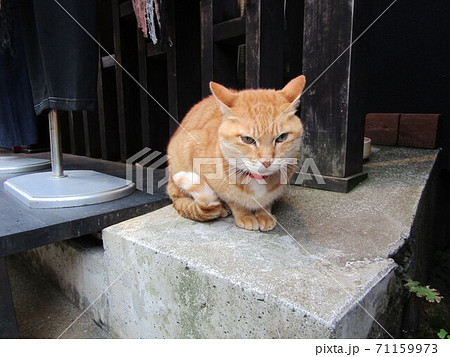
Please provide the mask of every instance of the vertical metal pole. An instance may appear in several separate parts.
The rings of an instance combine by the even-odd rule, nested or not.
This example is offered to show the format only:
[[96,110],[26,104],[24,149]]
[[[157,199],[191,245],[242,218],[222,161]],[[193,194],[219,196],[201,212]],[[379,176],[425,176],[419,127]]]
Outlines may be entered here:
[[62,149],[60,141],[60,132],[58,124],[57,111],[52,109],[49,113],[49,121],[50,143],[51,158],[52,170],[52,176],[55,178],[62,178],[67,176],[64,175],[62,163]]

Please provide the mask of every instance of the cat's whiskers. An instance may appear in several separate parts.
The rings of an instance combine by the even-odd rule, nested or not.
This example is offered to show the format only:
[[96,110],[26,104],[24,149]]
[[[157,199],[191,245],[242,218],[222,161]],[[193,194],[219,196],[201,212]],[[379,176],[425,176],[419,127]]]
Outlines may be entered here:
[[282,182],[286,182],[288,185],[289,183],[288,179],[287,166],[281,166],[280,169],[280,181]]
[[242,174],[241,170],[237,168],[237,166],[232,165],[228,165],[225,170],[229,169],[228,170],[228,175],[225,177],[224,177],[222,181],[217,188],[217,190],[222,187],[222,186],[224,183],[228,183],[229,185],[230,178],[232,175],[236,175],[234,182],[237,182],[237,180]]
[[[293,166],[293,167],[294,176],[296,172],[297,174],[301,169],[300,162],[297,160],[296,164],[292,164],[291,166]],[[291,184],[289,180],[288,180],[287,184],[290,186]],[[288,167],[286,165],[286,173]]]

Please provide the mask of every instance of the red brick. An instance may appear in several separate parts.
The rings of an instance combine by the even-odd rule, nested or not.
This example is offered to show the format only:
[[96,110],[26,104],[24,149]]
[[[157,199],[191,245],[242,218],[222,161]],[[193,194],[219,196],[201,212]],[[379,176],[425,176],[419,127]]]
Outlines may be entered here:
[[437,141],[438,126],[440,115],[438,114],[402,114],[400,120],[398,145],[400,146],[432,149],[437,147]]
[[392,146],[396,146],[398,141],[398,133],[400,114],[398,113],[371,113],[366,115],[365,128],[365,136],[370,138],[372,140],[372,144],[385,145]]

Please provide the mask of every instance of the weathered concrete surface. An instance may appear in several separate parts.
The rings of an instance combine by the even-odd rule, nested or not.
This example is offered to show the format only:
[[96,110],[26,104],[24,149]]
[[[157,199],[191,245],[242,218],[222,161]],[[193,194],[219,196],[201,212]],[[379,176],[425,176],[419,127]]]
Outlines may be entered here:
[[[356,261],[341,265],[330,262],[336,256],[342,257],[342,253],[332,250],[314,250],[311,255],[302,250],[288,235],[273,235],[244,231],[234,226],[231,218],[208,225],[181,219],[170,206],[149,215],[106,230],[104,234],[105,247],[108,257],[109,271],[118,276],[124,271],[123,275],[108,291],[111,315],[109,320],[113,331],[124,337],[221,337],[302,338],[327,337],[332,336],[337,323],[343,314],[383,279],[391,279],[390,273],[396,265],[390,260]],[[359,337],[366,336],[372,323],[371,318],[368,325],[356,332]],[[373,315],[378,306],[369,307]]]
[[17,256],[39,274],[54,285],[58,286],[64,295],[83,310],[89,307],[87,314],[97,325],[107,329],[108,307],[108,303],[106,297],[103,293],[107,287],[107,277],[104,260],[104,252],[102,242],[99,238],[91,235],[65,241],[45,246],[17,254]]
[[[283,199],[276,208],[280,212],[278,220],[293,236],[307,248],[308,244],[326,249],[336,250],[344,253],[343,260],[335,256],[336,262],[392,257],[400,248],[409,235],[421,196],[437,156],[437,151],[385,147],[380,150],[376,148],[370,160],[363,168],[369,175],[367,180],[346,195],[330,192],[319,192],[309,189],[292,189],[287,191]],[[280,234],[283,230],[278,226],[271,234]]]
[[[394,148],[383,148],[375,152],[365,167],[370,177],[348,194],[336,193],[290,186],[283,198],[274,208],[280,224],[273,231],[266,233],[245,231],[236,227],[231,217],[207,223],[194,222],[180,217],[170,206],[108,228],[103,233],[104,252],[101,246],[77,239],[37,249],[22,255],[42,273],[61,286],[66,296],[83,308],[89,307],[102,292],[107,290],[90,308],[87,314],[99,324],[108,326],[115,337],[146,338],[295,338],[387,336],[387,332],[395,334],[402,309],[400,298],[401,282],[394,272],[400,248],[412,240],[410,231],[414,221],[416,230],[422,230],[417,222],[419,202],[437,155],[437,151]],[[397,261],[405,267],[415,257],[413,253]],[[413,245],[410,249],[417,250],[420,245]]]
[[367,337],[375,330],[388,335],[374,320],[386,313],[390,294],[399,290],[393,271],[397,264],[391,259],[408,237],[421,195],[437,155],[437,151],[391,148],[384,148],[374,154],[370,163],[366,165],[370,178],[347,195],[290,186],[283,200],[274,208],[280,224],[274,231],[267,233],[245,231],[235,227],[231,217],[208,223],[198,223],[179,217],[171,206],[108,228],[103,233],[110,283],[114,283],[107,293],[108,297],[111,329],[120,337],[258,337],[273,338],[342,337]]

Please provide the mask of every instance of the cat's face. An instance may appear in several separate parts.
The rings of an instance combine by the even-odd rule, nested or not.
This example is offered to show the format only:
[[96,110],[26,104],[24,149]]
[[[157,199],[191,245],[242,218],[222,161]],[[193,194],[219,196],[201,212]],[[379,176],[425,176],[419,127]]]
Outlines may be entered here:
[[283,113],[290,103],[273,103],[262,101],[254,102],[259,98],[253,98],[256,100],[238,102],[234,108],[230,108],[230,115],[225,118],[219,130],[219,138],[222,151],[225,159],[236,159],[237,168],[241,171],[248,171],[255,174],[264,175],[271,175],[289,163],[289,159],[296,159],[302,133],[302,126],[299,118],[293,113]]
[[294,84],[290,83],[282,91],[268,90],[250,90],[239,92],[232,92],[223,87],[211,86],[214,94],[219,101],[224,117],[222,124],[219,129],[219,137],[222,154],[226,160],[234,160],[238,170],[242,172],[248,172],[263,176],[268,176],[278,171],[286,170],[287,165],[295,163],[299,149],[303,128],[299,118],[295,114],[298,100],[304,85],[304,77],[300,76]]

